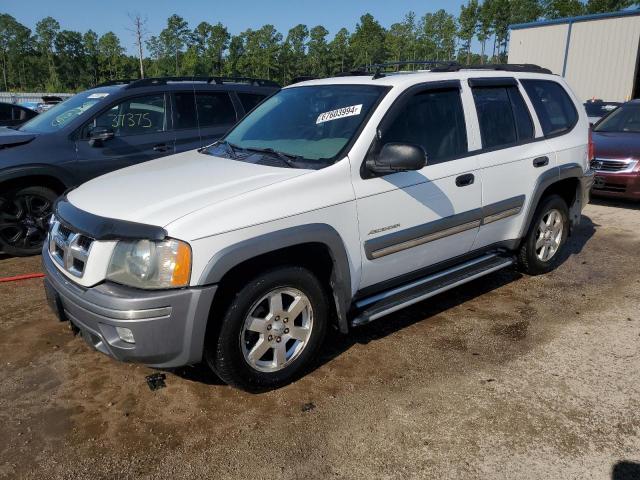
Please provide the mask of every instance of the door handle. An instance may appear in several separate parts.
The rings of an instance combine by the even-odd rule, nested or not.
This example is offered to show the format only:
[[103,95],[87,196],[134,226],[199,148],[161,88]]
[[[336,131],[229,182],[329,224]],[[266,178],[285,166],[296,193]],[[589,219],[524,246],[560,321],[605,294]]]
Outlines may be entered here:
[[166,144],[160,144],[153,146],[153,150],[157,152],[164,152],[168,151],[171,147]]
[[549,165],[549,158],[546,156],[540,156],[542,157],[538,157],[533,160],[533,165],[536,169],[537,168]]
[[457,186],[459,187],[463,187],[468,186],[473,184],[475,180],[475,178],[473,174],[463,174],[465,175],[458,176],[455,181]]

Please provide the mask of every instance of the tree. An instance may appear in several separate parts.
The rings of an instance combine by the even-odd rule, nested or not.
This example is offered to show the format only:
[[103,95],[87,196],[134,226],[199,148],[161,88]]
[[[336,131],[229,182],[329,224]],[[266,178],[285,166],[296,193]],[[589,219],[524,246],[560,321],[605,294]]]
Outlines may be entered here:
[[108,72],[108,78],[111,80],[117,79],[119,62],[124,53],[124,48],[121,46],[119,38],[112,32],[107,32],[99,38],[98,43],[99,60],[104,71]]
[[349,57],[349,31],[345,28],[341,28],[336,34],[333,39],[329,44],[330,65],[331,63],[330,72],[333,73],[344,72],[346,67],[351,64]]
[[329,72],[329,47],[326,38],[329,33],[327,29],[319,25],[314,27],[310,31],[310,38],[308,44],[308,56],[310,69],[310,73],[315,76],[322,77],[326,76]]
[[640,2],[631,0],[588,0],[586,6],[586,13],[592,14],[595,13],[601,13],[621,10],[629,7],[635,4],[639,4]]
[[60,88],[55,66],[54,53],[54,45],[55,37],[60,29],[60,25],[53,17],[46,17],[36,24],[37,43],[42,55],[47,59],[49,74],[47,85],[48,89],[56,90]]
[[542,15],[543,11],[539,0],[510,0],[510,22],[511,24],[532,22],[538,20]]
[[462,4],[459,19],[459,36],[463,42],[463,49],[466,53],[466,64],[470,65],[471,49],[471,44],[478,28],[478,21],[479,5],[477,0],[468,0],[467,6],[463,5]]
[[452,59],[455,54],[455,41],[457,33],[457,26],[454,16],[441,9],[434,13],[427,13],[421,21],[420,34],[419,38],[422,50],[426,59],[439,60],[443,61]]
[[481,44],[481,63],[484,64],[485,59],[486,41],[489,39],[493,32],[492,28],[493,24],[494,8],[494,0],[484,0],[479,9],[479,18],[477,38]]
[[580,15],[584,13],[584,6],[580,0],[542,0],[542,7],[545,18],[552,19],[574,16]]
[[180,53],[182,52],[189,38],[190,34],[187,22],[181,17],[178,15],[174,14],[168,18],[166,28],[161,31],[159,37],[160,41],[163,45],[163,52],[171,52],[175,59],[175,75],[180,76],[179,57]]
[[350,43],[354,61],[359,66],[369,66],[383,61],[385,57],[384,41],[385,39],[385,30],[374,18],[371,14],[368,13],[360,17],[360,22],[357,24],[354,32],[350,39]]
[[128,14],[133,27],[128,30],[133,33],[135,40],[135,44],[138,51],[139,66],[140,72],[140,78],[144,78],[143,47],[144,38],[146,37],[147,33],[146,26],[147,18],[142,18],[140,14],[138,13],[131,15],[133,14]]
[[55,37],[54,44],[58,59],[56,66],[61,85],[64,88],[74,90],[80,87],[86,79],[83,65],[86,53],[85,53],[82,34],[76,31],[62,30]]
[[90,84],[95,85],[99,83],[100,74],[99,71],[99,59],[98,36],[94,31],[88,30],[83,36],[83,41],[85,53],[85,60],[86,70],[90,72],[91,78]]

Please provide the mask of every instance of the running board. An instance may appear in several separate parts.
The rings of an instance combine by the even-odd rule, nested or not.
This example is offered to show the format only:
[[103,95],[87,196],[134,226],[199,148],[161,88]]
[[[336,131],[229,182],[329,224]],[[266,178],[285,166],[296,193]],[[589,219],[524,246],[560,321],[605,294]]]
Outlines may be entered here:
[[491,253],[405,284],[360,300],[355,303],[356,315],[351,322],[352,327],[363,325],[372,321],[456,287],[488,274],[507,267],[515,263],[515,258],[502,253]]

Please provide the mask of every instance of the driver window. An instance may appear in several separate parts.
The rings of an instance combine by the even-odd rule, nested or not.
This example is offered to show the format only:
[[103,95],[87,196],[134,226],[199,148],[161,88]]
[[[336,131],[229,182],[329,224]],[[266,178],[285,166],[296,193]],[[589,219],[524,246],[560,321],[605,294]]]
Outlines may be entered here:
[[383,135],[380,144],[395,142],[415,144],[423,147],[426,151],[429,164],[439,163],[468,152],[465,119],[459,89],[430,90],[421,92],[412,97]]
[[103,127],[113,130],[116,137],[123,137],[127,136],[161,132],[166,130],[166,117],[165,98],[164,94],[159,94],[128,99],[121,103],[114,106],[94,119],[87,130],[85,137],[87,137],[90,131],[97,127]]

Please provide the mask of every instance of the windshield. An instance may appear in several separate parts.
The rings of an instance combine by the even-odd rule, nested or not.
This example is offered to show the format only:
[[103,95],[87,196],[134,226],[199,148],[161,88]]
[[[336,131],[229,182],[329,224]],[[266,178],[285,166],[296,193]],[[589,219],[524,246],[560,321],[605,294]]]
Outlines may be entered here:
[[596,125],[594,129],[595,132],[625,132],[640,133],[640,103],[635,103],[631,104],[627,104],[620,107],[613,112]]
[[108,92],[93,92],[89,91],[78,94],[64,101],[45,111],[24,124],[18,129],[22,131],[37,133],[48,133],[57,131],[61,129],[70,122],[98,103],[104,98],[108,96]]
[[588,102],[584,104],[588,116],[593,117],[602,117],[609,113],[618,107],[621,104],[612,102],[613,103],[595,102]]
[[[320,164],[334,159],[355,135],[372,108],[387,89],[383,87],[356,85],[319,85],[296,87],[282,90],[257,107],[247,116],[226,136],[225,141],[236,149],[266,149]],[[218,155],[218,150],[209,152]]]

